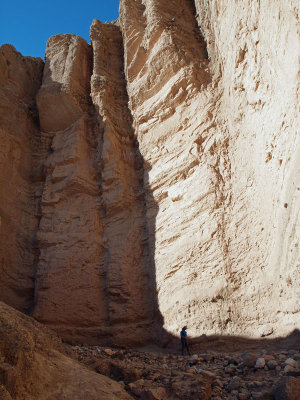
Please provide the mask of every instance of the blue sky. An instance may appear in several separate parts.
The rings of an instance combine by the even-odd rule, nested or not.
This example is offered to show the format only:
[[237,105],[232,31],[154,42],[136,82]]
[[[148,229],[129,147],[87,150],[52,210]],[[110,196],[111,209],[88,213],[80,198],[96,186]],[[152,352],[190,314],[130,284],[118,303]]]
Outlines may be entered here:
[[84,38],[89,42],[89,29],[93,19],[97,19],[103,22],[118,19],[118,12],[119,0],[11,0],[7,1],[1,1],[0,8],[0,44],[9,43],[25,56],[44,57],[46,43],[50,36],[57,34],[68,33],[73,33]]

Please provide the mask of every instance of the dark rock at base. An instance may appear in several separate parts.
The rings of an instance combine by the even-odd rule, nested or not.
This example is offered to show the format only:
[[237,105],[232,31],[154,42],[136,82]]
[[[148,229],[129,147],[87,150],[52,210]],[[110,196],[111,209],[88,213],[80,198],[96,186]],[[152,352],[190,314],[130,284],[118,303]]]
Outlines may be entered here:
[[300,398],[300,379],[298,379],[294,377],[283,377],[285,378],[281,378],[273,387],[272,390],[272,394],[275,400],[299,400]]
[[271,393],[267,391],[263,391],[265,392],[252,392],[252,399],[259,400],[272,400],[273,398]]
[[4,386],[0,384],[0,399],[3,400],[12,400],[12,398],[9,393]]
[[300,375],[300,371],[298,370],[296,371],[289,371],[285,374],[288,376],[299,377]]
[[244,366],[250,367],[254,367],[256,363],[257,357],[255,354],[249,353],[245,353],[241,355],[241,358]]

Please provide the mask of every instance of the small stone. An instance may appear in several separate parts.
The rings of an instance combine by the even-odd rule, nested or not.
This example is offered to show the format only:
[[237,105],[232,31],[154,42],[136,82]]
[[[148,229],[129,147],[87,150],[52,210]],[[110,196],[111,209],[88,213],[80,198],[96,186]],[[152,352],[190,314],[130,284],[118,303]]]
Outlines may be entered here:
[[198,355],[195,354],[191,356],[188,360],[188,362],[192,364],[196,364],[199,359]]
[[257,357],[255,354],[251,353],[245,353],[241,355],[241,358],[244,366],[250,367],[254,367],[255,363],[256,363]]
[[142,400],[162,400],[166,399],[166,395],[167,396],[165,388],[161,387],[157,387],[159,388],[154,388],[146,390],[141,393],[141,396]]
[[242,363],[243,361],[241,357],[235,357],[234,360],[234,364],[238,365]]
[[213,360],[215,358],[210,354],[206,354],[204,358],[204,361],[209,362]]
[[193,377],[195,373],[193,372],[186,372],[182,374],[186,377]]
[[229,365],[229,366],[225,368],[225,372],[231,374],[233,374],[236,370],[236,366],[232,364]]
[[285,363],[283,364],[288,365],[292,367],[295,368],[297,367],[297,361],[293,360],[295,359],[289,358],[285,361]]
[[258,400],[261,400],[262,399],[263,393],[261,392],[253,392],[251,393],[252,399]]
[[260,357],[262,358],[258,358],[256,362],[255,367],[256,369],[260,369],[264,368],[266,363],[264,358]]
[[111,356],[115,354],[116,353],[112,350],[108,348],[106,349],[104,349],[105,354],[108,354],[106,355]]
[[245,389],[241,389],[239,395],[239,400],[242,400],[249,399],[251,395],[250,395],[249,391]]
[[275,360],[271,360],[267,361],[267,367],[271,370],[277,369],[275,368],[279,365],[278,364]]
[[195,368],[188,368],[187,367],[186,372],[189,373],[195,374],[197,372]]
[[290,365],[286,365],[284,368],[284,374],[286,374],[290,372],[294,372],[296,369]]
[[217,379],[212,383],[212,387],[218,387],[223,388],[224,385],[223,384],[221,380]]
[[240,388],[241,384],[241,381],[239,377],[235,376],[230,382],[227,387],[229,391],[232,391]]
[[259,381],[255,381],[253,382],[255,387],[262,387],[264,384],[264,382]]
[[264,354],[263,358],[264,358],[266,362],[270,360],[275,360],[275,357],[271,355]]
[[212,372],[207,370],[199,369],[198,372],[203,375],[212,380],[215,380],[216,378],[216,374]]

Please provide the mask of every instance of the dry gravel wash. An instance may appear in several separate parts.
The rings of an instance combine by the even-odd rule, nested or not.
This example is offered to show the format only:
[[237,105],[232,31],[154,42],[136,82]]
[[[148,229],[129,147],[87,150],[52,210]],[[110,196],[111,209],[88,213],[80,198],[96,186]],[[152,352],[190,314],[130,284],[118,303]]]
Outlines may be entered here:
[[207,399],[218,400],[229,399],[233,400],[260,399],[289,399],[300,400],[300,350],[296,348],[290,350],[280,351],[253,350],[249,352],[222,352],[211,351],[185,356],[155,352],[140,352],[126,349],[113,349],[96,346],[92,347],[81,346],[74,346],[73,349],[76,353],[79,361],[91,367],[100,374],[106,375],[120,383],[133,398],[146,400],[181,399]]

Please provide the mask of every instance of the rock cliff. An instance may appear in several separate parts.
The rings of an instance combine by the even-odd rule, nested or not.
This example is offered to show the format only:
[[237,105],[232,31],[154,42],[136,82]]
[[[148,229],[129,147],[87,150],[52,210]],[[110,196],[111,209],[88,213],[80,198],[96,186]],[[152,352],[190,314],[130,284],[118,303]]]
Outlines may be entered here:
[[159,327],[174,335],[182,325],[188,323],[191,335],[212,334],[256,336],[285,335],[300,327],[299,258],[299,197],[300,193],[299,122],[300,7],[295,0],[286,3],[268,0],[244,2],[121,0],[119,20],[108,25],[94,20],[91,29],[91,45],[76,35],[56,35],[48,40],[45,60],[23,57],[7,44],[0,49],[1,113],[0,194],[1,238],[0,249],[1,299],[50,326],[69,340],[96,343],[136,344],[147,342]]

